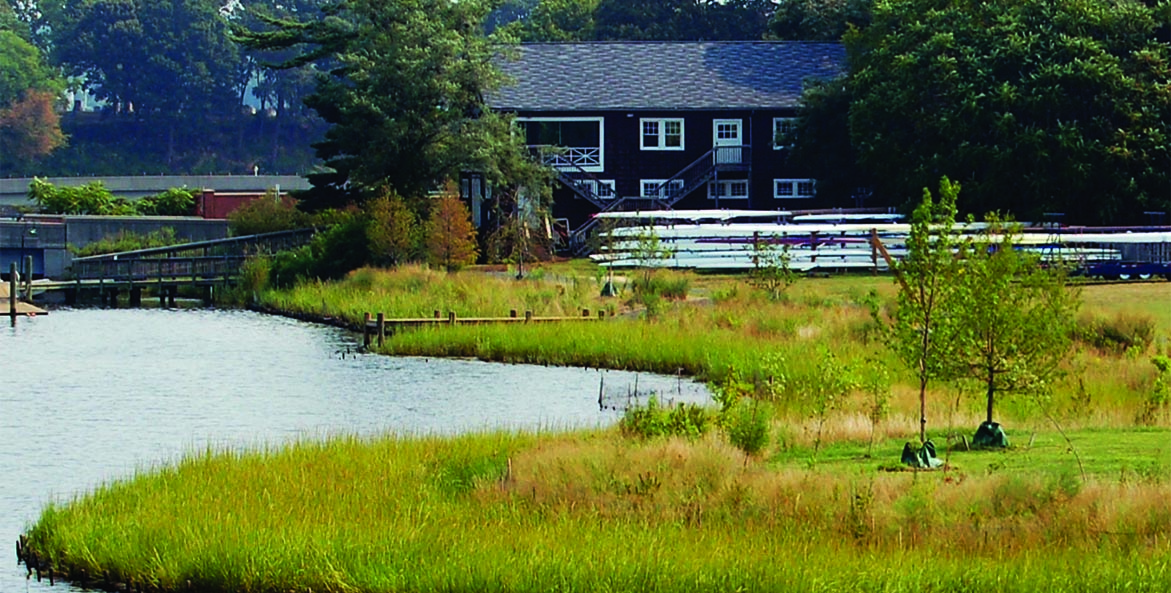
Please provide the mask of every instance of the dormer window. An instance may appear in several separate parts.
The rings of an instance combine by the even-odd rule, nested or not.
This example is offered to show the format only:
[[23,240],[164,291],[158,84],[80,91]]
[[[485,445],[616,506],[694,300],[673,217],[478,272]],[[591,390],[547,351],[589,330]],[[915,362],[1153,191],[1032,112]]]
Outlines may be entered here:
[[649,119],[645,118],[640,120],[641,134],[641,150],[684,150],[684,136],[683,119]]

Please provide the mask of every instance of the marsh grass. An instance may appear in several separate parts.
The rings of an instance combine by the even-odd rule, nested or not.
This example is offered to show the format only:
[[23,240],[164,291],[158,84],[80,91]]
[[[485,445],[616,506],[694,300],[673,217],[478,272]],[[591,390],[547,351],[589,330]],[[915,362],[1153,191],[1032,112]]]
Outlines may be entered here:
[[[618,428],[585,432],[336,438],[259,452],[209,451],[191,455],[174,467],[143,473],[47,508],[31,532],[34,544],[62,571],[111,584],[133,582],[136,588],[217,592],[358,591],[961,591],[1171,591],[1171,429],[1163,424],[1134,428],[1157,377],[1150,356],[1169,349],[1171,283],[1085,287],[1085,312],[1103,317],[1151,316],[1155,335],[1145,350],[1080,347],[1067,360],[1064,375],[1047,398],[1006,396],[998,406],[1013,446],[1006,451],[965,451],[962,443],[983,417],[980,393],[968,386],[932,386],[928,399],[929,433],[948,465],[944,472],[889,471],[905,441],[918,434],[917,397],[910,375],[891,357],[871,310],[882,311],[895,292],[890,278],[858,276],[800,280],[778,301],[734,277],[685,275],[689,298],[663,301],[653,318],[599,295],[603,276],[578,264],[537,270],[522,281],[499,271],[436,272],[422,267],[357,271],[344,281],[260,293],[261,305],[358,321],[366,311],[396,317],[429,317],[435,309],[465,316],[499,316],[514,308],[543,315],[578,315],[582,307],[616,314],[602,322],[435,328],[390,335],[382,352],[679,373],[718,383],[733,375],[769,408],[768,447],[749,461],[719,430],[676,438],[624,438]],[[802,388],[818,378],[817,352],[825,348],[866,380],[889,382],[888,411],[877,428],[870,417],[874,399],[863,390],[845,395],[825,417],[812,416]]]
[[[629,307],[625,297],[600,297],[606,275],[575,262],[535,268],[524,281],[497,270],[445,273],[418,266],[404,266],[394,270],[360,269],[341,282],[306,284],[290,290],[263,292],[261,304],[279,309],[345,319],[357,325],[365,312],[383,312],[390,317],[431,317],[436,310],[464,316],[505,316],[511,310],[530,310],[539,316],[579,316],[582,309],[603,310],[615,316],[602,322],[516,326],[468,326],[404,332],[390,337],[381,349],[385,354],[466,357],[495,361],[611,368],[692,376],[702,381],[720,382],[732,369],[757,386],[757,395],[791,417],[804,406],[802,385],[816,379],[816,360],[810,353],[829,348],[844,365],[861,368],[877,366],[888,370],[892,384],[888,430],[902,429],[915,408],[910,375],[886,347],[886,335],[872,312],[884,313],[895,293],[894,282],[887,276],[855,275],[801,279],[778,302],[740,277],[668,272],[659,275],[676,285],[689,287],[689,298],[657,300],[653,317]],[[1052,394],[1044,398],[1006,394],[998,410],[1008,422],[1032,421],[1049,414],[1071,426],[1130,426],[1145,407],[1157,373],[1148,358],[1171,347],[1171,282],[1082,287],[1084,326],[1109,346],[1115,336],[1128,344],[1122,349],[1086,343],[1070,356]],[[972,430],[979,422],[980,395],[975,388],[934,386],[928,402],[928,423]],[[841,408],[844,415],[854,414],[863,394],[852,394]],[[779,390],[769,388],[783,373],[789,387]],[[827,430],[841,422],[836,416],[827,419]],[[627,284],[632,280],[616,274],[615,283]]]
[[[1031,448],[1006,452],[954,453],[946,472],[881,472],[873,462],[860,462],[866,442],[836,442],[822,449],[817,467],[809,468],[799,447],[774,454],[764,463],[745,464],[742,454],[714,433],[697,439],[627,440],[614,430],[553,434],[486,433],[447,438],[386,436],[372,439],[341,437],[261,452],[202,452],[167,468],[103,486],[92,494],[48,507],[30,535],[61,572],[162,590],[239,591],[724,591],[740,589],[790,591],[956,590],[990,587],[1005,591],[1167,590],[1171,583],[1171,506],[1171,434],[1167,430],[1078,432],[1074,435],[1089,457],[1100,459],[1085,484],[1070,472],[1057,439],[1043,433]],[[901,444],[884,439],[876,447],[894,452]]]

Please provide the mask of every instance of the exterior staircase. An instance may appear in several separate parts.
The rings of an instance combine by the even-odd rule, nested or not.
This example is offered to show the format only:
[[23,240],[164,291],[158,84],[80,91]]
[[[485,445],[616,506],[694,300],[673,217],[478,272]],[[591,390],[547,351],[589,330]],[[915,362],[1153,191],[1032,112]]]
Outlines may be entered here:
[[[652,210],[668,210],[685,197],[703,188],[723,171],[747,171],[750,167],[750,145],[734,146],[717,146],[702,155],[658,186],[651,196],[635,196],[627,197],[591,195],[590,186],[601,187],[593,175],[584,171],[571,172],[571,167],[557,167],[559,180],[578,195],[599,207],[599,213],[619,211]],[[600,219],[595,216],[572,232],[569,238],[570,251],[579,256],[588,254],[592,249],[589,240],[590,234],[598,227]],[[584,183],[580,180],[594,179],[594,184]]]

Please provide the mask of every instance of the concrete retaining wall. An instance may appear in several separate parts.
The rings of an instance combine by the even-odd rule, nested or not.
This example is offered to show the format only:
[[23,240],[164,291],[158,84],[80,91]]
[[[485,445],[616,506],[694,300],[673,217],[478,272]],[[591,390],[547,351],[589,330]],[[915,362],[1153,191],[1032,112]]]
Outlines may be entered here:
[[[134,199],[156,194],[171,188],[182,187],[196,190],[213,189],[219,192],[257,192],[262,194],[269,189],[279,186],[282,192],[309,189],[309,183],[305,178],[294,175],[245,175],[233,176],[211,175],[185,175],[181,176],[126,176],[45,178],[48,182],[58,186],[77,186],[99,181],[116,196]],[[26,196],[32,178],[0,179],[0,205],[31,205]]]
[[39,277],[62,278],[73,258],[67,249],[71,245],[78,248],[122,232],[130,232],[143,235],[168,227],[174,229],[176,237],[183,242],[191,242],[220,239],[228,237],[228,226],[225,220],[207,220],[191,217],[113,217],[91,216],[41,216],[34,215],[0,221],[0,273],[6,273],[9,261],[23,260],[24,255],[34,256],[34,276]]

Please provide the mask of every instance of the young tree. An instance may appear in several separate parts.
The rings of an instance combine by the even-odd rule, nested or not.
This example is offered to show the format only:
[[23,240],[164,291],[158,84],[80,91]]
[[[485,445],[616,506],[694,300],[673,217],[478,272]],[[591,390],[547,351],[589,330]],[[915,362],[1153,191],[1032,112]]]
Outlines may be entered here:
[[1018,248],[1019,228],[993,219],[984,233],[963,250],[964,258],[957,273],[949,307],[953,320],[948,333],[953,346],[946,360],[949,376],[981,382],[986,390],[986,419],[978,434],[999,428],[993,421],[994,403],[998,392],[1038,392],[1045,391],[1055,376],[1071,345],[1075,314],[1079,304],[1079,292],[1067,288],[1063,268],[1042,265],[1038,256]]
[[446,196],[436,200],[431,207],[431,213],[427,226],[427,246],[429,263],[435,266],[441,266],[448,270],[455,270],[463,266],[474,263],[478,253],[475,232],[470,220],[470,214],[464,203],[458,197]]
[[402,198],[392,193],[388,192],[366,203],[366,212],[369,219],[366,230],[370,253],[376,264],[387,264],[394,266],[410,261],[416,257],[418,242],[417,218]]
[[771,300],[777,301],[781,300],[788,288],[797,280],[790,266],[791,257],[789,246],[785,244],[778,244],[779,237],[775,236],[763,238],[758,234],[754,236],[753,247],[753,267],[750,273],[750,283],[757,288],[764,290]]
[[922,202],[914,211],[906,248],[906,256],[895,265],[895,273],[900,285],[893,322],[894,347],[899,356],[914,372],[918,381],[920,410],[920,442],[926,442],[926,390],[930,380],[941,376],[951,352],[950,336],[953,324],[951,303],[956,289],[957,264],[954,252],[957,242],[955,227],[956,200],[961,186],[944,177],[940,182],[940,201],[934,202],[930,191],[924,187]]

